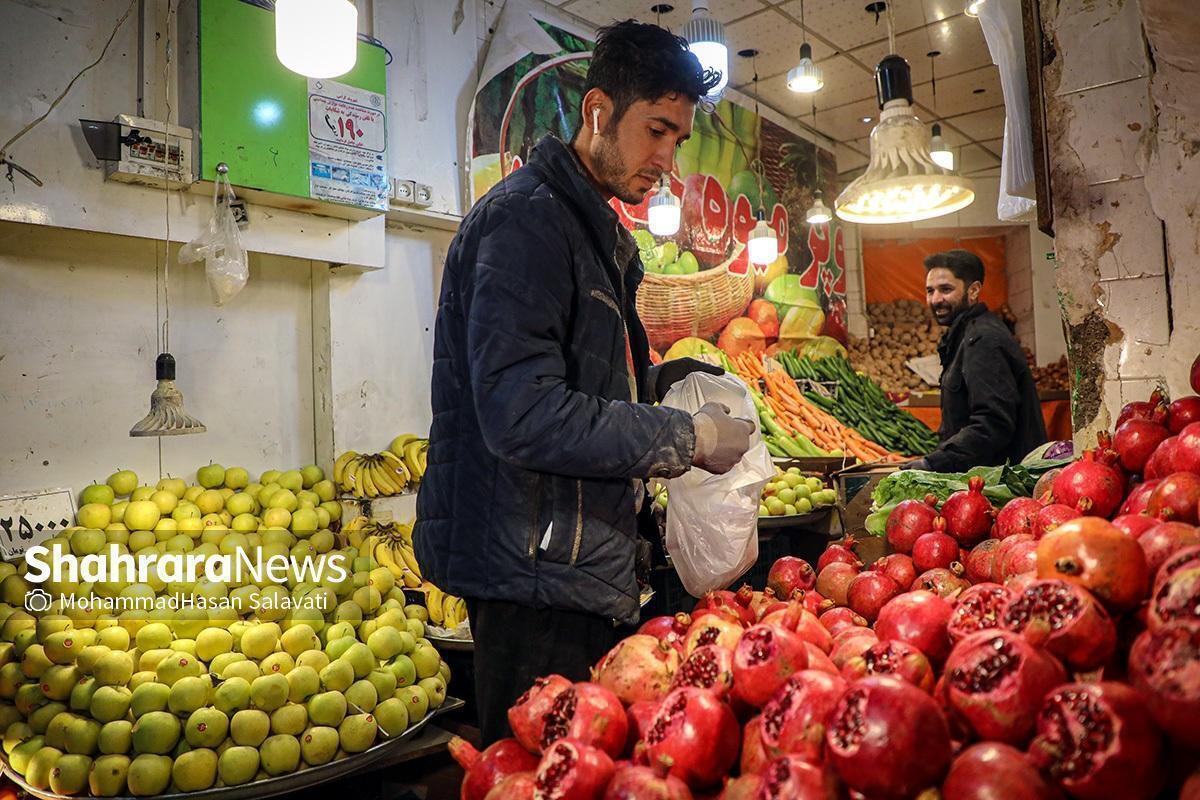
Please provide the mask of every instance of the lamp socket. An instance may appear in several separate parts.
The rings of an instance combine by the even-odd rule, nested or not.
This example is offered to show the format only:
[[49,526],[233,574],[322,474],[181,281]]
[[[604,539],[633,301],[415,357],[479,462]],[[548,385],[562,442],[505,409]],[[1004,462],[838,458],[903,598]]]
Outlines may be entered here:
[[433,191],[431,185],[417,183],[415,186],[415,195],[413,201],[414,205],[423,208],[429,208],[433,203]]

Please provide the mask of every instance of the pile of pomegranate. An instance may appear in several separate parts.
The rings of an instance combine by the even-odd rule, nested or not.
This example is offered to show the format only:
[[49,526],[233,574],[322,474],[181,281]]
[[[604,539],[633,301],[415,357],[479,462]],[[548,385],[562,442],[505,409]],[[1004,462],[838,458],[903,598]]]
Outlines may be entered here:
[[765,589],[711,592],[689,613],[651,619],[597,663],[587,683],[552,675],[539,679],[508,713],[514,736],[478,753],[459,739],[452,748],[467,771],[462,800],[835,800],[1142,799],[1200,795],[1200,396],[1166,404],[1157,396],[1125,408],[1115,434],[1046,481],[1042,497],[1017,499],[995,511],[976,482],[938,507],[935,498],[901,503],[887,521],[891,554],[865,567],[848,540],[828,547],[815,569],[789,556],[773,564]]

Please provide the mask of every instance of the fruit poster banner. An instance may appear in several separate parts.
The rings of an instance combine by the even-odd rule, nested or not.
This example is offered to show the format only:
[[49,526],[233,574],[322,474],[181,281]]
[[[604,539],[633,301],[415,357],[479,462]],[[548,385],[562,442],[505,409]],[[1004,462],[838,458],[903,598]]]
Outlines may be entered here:
[[[610,200],[620,219],[637,237],[647,274],[638,295],[638,308],[655,352],[665,358],[711,353],[713,343],[729,354],[797,345],[835,353],[846,340],[846,267],[842,229],[836,222],[810,227],[803,220],[818,187],[828,199],[836,196],[834,155],[759,113],[734,90],[710,108],[697,108],[692,136],[679,150],[669,181],[673,192],[682,199],[682,224],[677,234],[664,238],[651,235],[647,223],[649,196],[638,206]],[[534,145],[549,132],[569,142],[578,124],[592,42],[572,25],[516,0],[506,5],[498,21],[470,114],[467,158],[472,203],[526,161]],[[751,265],[746,244],[760,208],[779,241],[779,257],[770,266]],[[761,152],[761,187],[755,164]]]

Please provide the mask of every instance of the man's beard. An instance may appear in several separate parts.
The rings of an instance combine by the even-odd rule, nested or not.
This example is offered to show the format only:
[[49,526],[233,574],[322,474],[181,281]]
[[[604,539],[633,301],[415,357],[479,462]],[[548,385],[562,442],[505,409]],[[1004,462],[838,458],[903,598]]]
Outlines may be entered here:
[[964,298],[962,302],[955,306],[950,306],[947,304],[940,304],[931,308],[938,323],[944,327],[950,327],[959,316],[974,304],[968,299]]
[[592,160],[598,182],[605,187],[622,202],[633,205],[639,204],[644,200],[646,192],[633,189],[625,180],[628,173],[623,156],[615,140],[616,130],[606,130],[603,137],[601,137],[593,154]]

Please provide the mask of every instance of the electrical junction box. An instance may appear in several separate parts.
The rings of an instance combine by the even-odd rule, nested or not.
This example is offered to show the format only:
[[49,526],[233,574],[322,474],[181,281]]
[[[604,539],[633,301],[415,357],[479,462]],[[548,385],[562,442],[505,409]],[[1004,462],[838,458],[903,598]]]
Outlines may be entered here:
[[171,188],[185,187],[193,183],[192,162],[193,135],[190,129],[130,115],[116,116],[114,123],[119,126],[119,137],[115,143],[119,148],[119,159],[104,161],[106,178],[110,180],[161,187],[165,178]]
[[388,209],[393,186],[387,174],[388,111],[386,97],[386,50],[380,43],[359,38],[356,66],[348,73],[333,79],[311,79],[288,70],[276,58],[274,13],[269,4],[257,0],[181,0],[179,7],[180,45],[180,121],[197,131],[197,191],[211,193],[218,163],[227,164],[229,179],[239,197],[253,203],[355,220],[381,215]]

